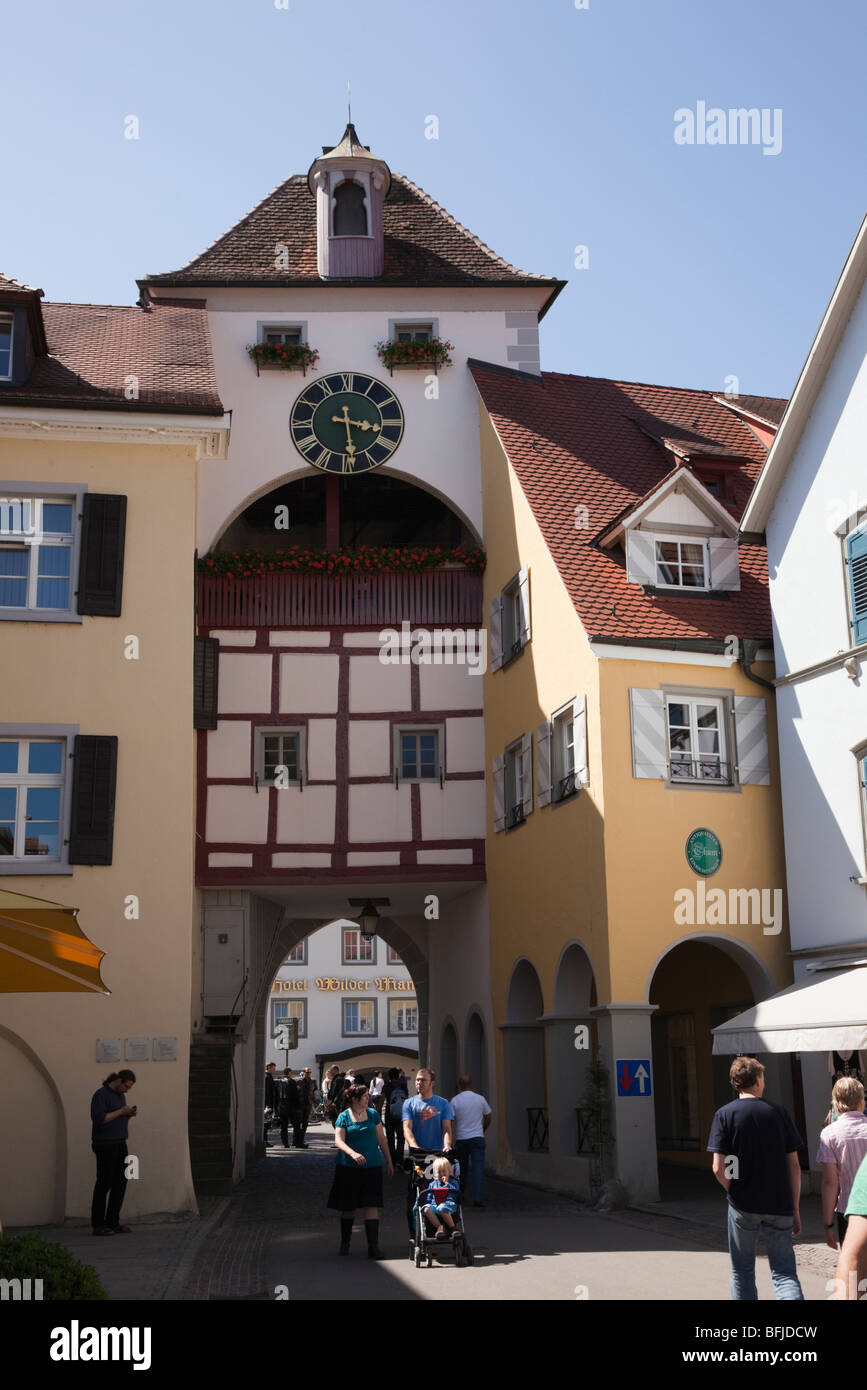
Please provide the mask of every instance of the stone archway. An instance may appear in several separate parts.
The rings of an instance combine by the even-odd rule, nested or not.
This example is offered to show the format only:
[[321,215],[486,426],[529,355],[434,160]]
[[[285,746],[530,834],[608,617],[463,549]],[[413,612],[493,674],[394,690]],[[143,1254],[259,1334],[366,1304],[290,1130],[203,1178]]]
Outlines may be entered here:
[[507,1136],[513,1154],[547,1151],[545,1047],[542,1017],[544,1009],[542,989],[537,971],[529,960],[522,958],[515,965],[508,990],[506,1020],[503,1026],[504,1042],[504,1080]]
[[585,1072],[593,1057],[595,1028],[592,1021],[591,1010],[596,1001],[593,967],[583,945],[573,941],[562,950],[555,976],[553,1010],[545,1020],[545,1047],[548,1076],[549,1142],[551,1152],[566,1158],[575,1158],[583,1139],[583,1127],[579,1130],[579,1116],[585,1085]]
[[437,1077],[437,1093],[449,1098],[457,1092],[457,1078],[459,1070],[459,1055],[457,1031],[451,1018],[447,1018],[443,1023],[441,1031]]
[[464,1055],[464,1071],[470,1075],[473,1090],[487,1097],[489,1084],[488,1058],[484,1024],[479,1007],[473,1006],[468,1017],[465,1030]]
[[[0,1171],[3,1175],[3,1186],[0,1195],[0,1221],[5,1226],[36,1226],[63,1223],[65,1209],[67,1164],[67,1138],[62,1100],[53,1077],[37,1055],[18,1035],[0,1025],[0,1075],[4,1079],[0,1094]],[[35,1143],[22,1143],[22,1116],[26,1117],[27,1131],[39,1140]]]

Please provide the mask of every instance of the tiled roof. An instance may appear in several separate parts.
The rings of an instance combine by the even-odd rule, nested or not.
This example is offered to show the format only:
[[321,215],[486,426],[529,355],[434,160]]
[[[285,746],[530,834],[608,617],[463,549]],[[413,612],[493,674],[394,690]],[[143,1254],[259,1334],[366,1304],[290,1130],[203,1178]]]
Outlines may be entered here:
[[42,295],[43,291],[22,283],[0,272],[0,292],[28,293]]
[[[687,437],[718,446],[723,457],[737,456],[742,462],[730,475],[737,515],[741,515],[767,453],[753,432],[708,391],[664,387],[545,372],[538,382],[513,371],[474,361],[470,363],[479,392],[588,636],[666,642],[724,641],[729,635],[768,639],[772,633],[765,548],[740,542],[741,590],[706,598],[650,593],[626,579],[623,551],[599,548],[594,539],[617,518],[625,515],[671,471],[671,459],[653,438]],[[588,508],[587,529],[576,529],[576,507]]]
[[727,399],[732,407],[736,410],[740,409],[748,413],[755,415],[771,425],[779,425],[788,403],[786,399],[757,396],[738,395]]
[[[189,301],[184,305],[160,305],[147,312],[135,307],[42,303],[49,356],[38,356],[26,383],[0,385],[0,405],[23,405],[131,411],[153,409],[170,412],[223,414],[213,367],[206,312],[202,302]],[[126,377],[137,377],[138,399],[125,399]]]
[[[290,177],[205,251],[177,271],[145,277],[139,284],[198,285],[237,284],[312,285],[342,283],[321,280],[317,272],[316,207],[303,174]],[[384,206],[384,273],[374,281],[354,282],[389,286],[464,285],[546,285],[559,290],[562,281],[521,271],[497,255],[406,177],[395,173]],[[288,248],[289,268],[277,263],[280,246]]]

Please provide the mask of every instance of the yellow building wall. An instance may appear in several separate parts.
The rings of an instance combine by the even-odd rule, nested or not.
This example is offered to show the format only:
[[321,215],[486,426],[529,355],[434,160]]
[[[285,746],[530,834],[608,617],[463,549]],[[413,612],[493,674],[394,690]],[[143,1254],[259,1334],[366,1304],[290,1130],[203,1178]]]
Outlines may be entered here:
[[[106,954],[100,970],[110,994],[24,994],[3,996],[4,1033],[19,1050],[32,1052],[57,1093],[59,1163],[68,1152],[63,1210],[42,1218],[88,1217],[96,1164],[90,1146],[90,1097],[110,1071],[129,1065],[138,1077],[129,1101],[138,1105],[138,1116],[130,1120],[129,1152],[139,1158],[140,1177],[128,1185],[123,1217],[154,1211],[196,1210],[186,1141],[194,874],[193,587],[197,467],[192,448],[95,442],[48,442],[0,438],[0,480],[86,484],[90,491],[128,496],[122,611],[120,618],[86,617],[73,623],[0,622],[3,680],[0,722],[78,725],[81,734],[117,735],[119,741],[113,859],[111,866],[77,866],[68,874],[3,875],[0,887],[78,907],[81,928]],[[177,1037],[178,1061],[96,1063],[96,1038]],[[7,1183],[0,1194],[0,1220],[9,1227],[34,1218],[22,1195]],[[133,634],[140,642],[139,660],[125,659],[125,639]],[[124,916],[127,896],[139,897],[139,920]],[[23,1102],[13,1123],[18,1134],[30,1109]],[[7,1095],[2,1107],[6,1120],[17,1102]]]

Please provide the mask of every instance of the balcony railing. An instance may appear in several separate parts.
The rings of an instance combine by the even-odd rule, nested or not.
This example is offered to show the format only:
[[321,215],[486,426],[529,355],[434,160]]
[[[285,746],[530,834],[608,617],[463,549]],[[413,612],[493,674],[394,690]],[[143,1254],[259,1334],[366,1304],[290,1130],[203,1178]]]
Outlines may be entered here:
[[549,1121],[547,1107],[527,1107],[528,1129],[528,1147],[531,1152],[548,1152],[549,1144]]
[[381,572],[332,576],[308,573],[279,573],[248,577],[198,575],[198,623],[200,628],[375,626],[399,627],[403,620],[419,626],[482,626],[482,575],[464,570],[437,570],[421,572]]

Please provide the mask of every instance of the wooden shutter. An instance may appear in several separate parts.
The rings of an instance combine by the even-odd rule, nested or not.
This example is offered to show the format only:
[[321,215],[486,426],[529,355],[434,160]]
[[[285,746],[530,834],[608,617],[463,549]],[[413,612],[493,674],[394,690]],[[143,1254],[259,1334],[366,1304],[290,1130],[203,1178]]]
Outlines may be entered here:
[[491,672],[501,669],[503,662],[502,633],[503,603],[502,595],[498,594],[491,601],[489,609]]
[[863,528],[858,532],[847,539],[847,561],[849,576],[852,611],[851,627],[853,632],[853,646],[867,641],[867,528]]
[[218,698],[219,642],[216,638],[196,636],[194,643],[194,728],[215,730],[217,726]]
[[553,726],[550,722],[545,721],[536,728],[536,762],[537,796],[539,808],[549,805],[552,799],[552,771],[551,767]]
[[575,787],[586,787],[589,782],[587,757],[586,700],[585,696],[577,696],[574,706],[574,747],[575,769]]
[[766,722],[766,703],[763,697],[736,697],[734,701],[734,715],[736,739],[736,763],[739,781],[743,785],[770,785],[769,751]]
[[494,832],[501,831],[505,828],[505,756],[501,754],[495,756],[493,760],[492,780],[493,796],[493,816]]
[[647,533],[630,530],[626,534],[626,565],[628,581],[645,585],[657,585],[655,550],[655,537]]
[[517,618],[516,627],[518,640],[522,648],[530,640],[531,632],[529,578],[527,569],[520,569],[518,577],[518,586],[516,599],[517,611]]
[[78,614],[111,617],[119,617],[121,613],[127,497],[119,495],[85,493],[83,500],[83,515],[77,601]]
[[533,763],[532,754],[533,738],[532,733],[526,733],[522,735],[521,750],[523,757],[524,778],[523,783],[524,788],[523,805],[523,810],[525,817],[533,811]]
[[69,848],[69,863],[85,865],[110,865],[112,860],[118,740],[116,736],[77,735],[74,740],[71,826]]
[[668,771],[668,749],[664,694],[661,690],[632,688],[630,692],[632,734],[633,774],[636,778],[665,779]]
[[710,576],[709,585],[714,590],[740,590],[738,543],[737,539],[719,538],[710,538],[709,543]]

